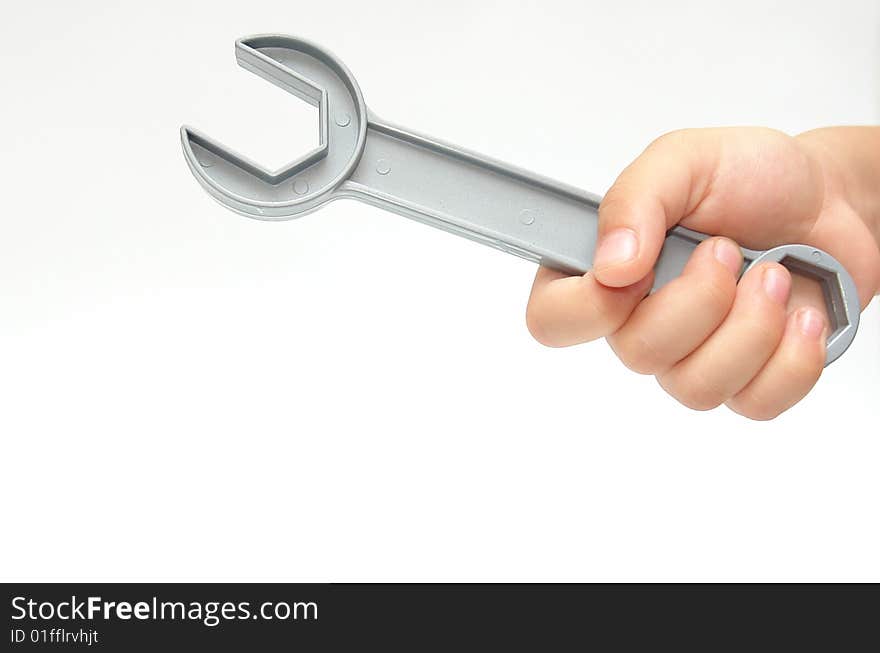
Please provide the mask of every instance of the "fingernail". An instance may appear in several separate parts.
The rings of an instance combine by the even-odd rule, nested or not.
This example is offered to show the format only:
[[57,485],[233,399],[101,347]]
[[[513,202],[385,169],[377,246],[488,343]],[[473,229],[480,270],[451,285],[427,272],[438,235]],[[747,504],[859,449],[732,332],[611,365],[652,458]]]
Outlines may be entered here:
[[617,228],[604,235],[601,239],[594,258],[594,268],[610,267],[628,262],[636,257],[638,250],[638,239],[636,233],[630,228]]
[[803,334],[809,338],[813,339],[817,339],[823,334],[825,327],[825,319],[816,309],[810,308],[805,308],[800,310],[796,318],[798,327]]
[[731,271],[733,275],[738,276],[742,265],[742,259],[739,247],[729,240],[724,238],[720,238],[715,241],[713,251],[715,258]]
[[769,267],[763,271],[762,284],[767,295],[773,300],[778,303],[783,304],[787,302],[790,290],[791,282],[790,276],[777,267]]

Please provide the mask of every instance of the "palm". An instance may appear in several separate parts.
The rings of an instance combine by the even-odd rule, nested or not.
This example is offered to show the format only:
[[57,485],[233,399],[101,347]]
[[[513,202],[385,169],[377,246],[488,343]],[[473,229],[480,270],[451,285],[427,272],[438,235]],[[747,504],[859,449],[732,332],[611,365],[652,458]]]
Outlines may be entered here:
[[[868,226],[844,199],[842,182],[831,165],[822,161],[821,157],[798,140],[773,130],[755,129],[719,132],[718,156],[708,184],[691,202],[693,206],[680,223],[695,230],[731,237],[743,246],[761,250],[785,243],[804,243],[823,249],[840,261],[852,275],[857,285],[862,306],[866,305],[877,290],[880,276],[880,256]],[[790,306],[796,307],[806,304],[824,307],[821,291],[807,280],[795,278]]]

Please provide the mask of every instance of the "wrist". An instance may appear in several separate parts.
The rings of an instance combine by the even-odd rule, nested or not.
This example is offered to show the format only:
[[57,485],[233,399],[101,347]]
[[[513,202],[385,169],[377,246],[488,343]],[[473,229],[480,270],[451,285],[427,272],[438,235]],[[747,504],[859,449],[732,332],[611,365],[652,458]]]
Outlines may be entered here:
[[869,228],[880,249],[880,127],[830,127],[812,130],[796,136],[796,140],[804,147],[807,153],[817,161],[822,170],[827,194],[834,198],[838,198],[850,206]]

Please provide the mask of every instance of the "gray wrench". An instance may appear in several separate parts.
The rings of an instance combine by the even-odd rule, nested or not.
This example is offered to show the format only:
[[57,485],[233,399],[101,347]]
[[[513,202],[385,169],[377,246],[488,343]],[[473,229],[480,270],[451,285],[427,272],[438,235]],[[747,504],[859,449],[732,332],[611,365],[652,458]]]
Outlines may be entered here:
[[[229,209],[248,217],[265,220],[284,220],[311,212],[333,199],[351,197],[555,269],[581,275],[591,268],[597,239],[599,196],[381,120],[367,108],[358,84],[344,64],[327,50],[300,38],[271,34],[238,39],[235,50],[239,65],[319,108],[319,146],[274,172],[187,126],[180,128],[183,151],[190,170],[209,194]],[[761,251],[742,248],[744,262],[741,273],[760,262],[775,261],[822,284],[831,325],[827,343],[826,365],[838,358],[852,342],[858,327],[860,306],[854,281],[840,263],[824,251],[805,245],[792,244]],[[654,291],[680,274],[692,251],[707,235],[677,226],[668,233],[655,268]]]

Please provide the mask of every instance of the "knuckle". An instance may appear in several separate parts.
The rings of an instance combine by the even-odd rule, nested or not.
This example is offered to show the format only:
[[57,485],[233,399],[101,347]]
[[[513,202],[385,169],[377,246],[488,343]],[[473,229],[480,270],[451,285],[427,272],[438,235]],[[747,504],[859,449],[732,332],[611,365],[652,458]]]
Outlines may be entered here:
[[804,397],[818,380],[824,368],[824,353],[820,347],[811,353],[784,351],[778,352],[774,361],[774,378],[783,379],[783,383],[773,383],[772,388],[777,388],[783,385],[788,389],[782,397],[772,390],[766,379],[761,383],[752,383],[725,403],[731,410],[747,418],[758,421],[772,420],[790,408]]
[[662,134],[651,142],[648,146],[648,150],[664,149],[669,147],[678,148],[688,143],[694,130],[685,128],[673,130]]
[[720,388],[708,381],[703,375],[693,372],[680,372],[678,373],[671,373],[662,377],[658,377],[658,381],[663,389],[680,403],[688,408],[698,411],[706,411],[714,409],[724,403],[726,393]]
[[655,346],[641,333],[635,332],[619,332],[607,338],[613,351],[625,366],[632,371],[644,375],[655,375],[665,368],[665,362]]
[[728,318],[736,332],[738,341],[743,349],[747,344],[748,350],[752,356],[762,356],[765,362],[776,350],[782,340],[786,322],[785,307],[781,305],[770,305],[765,301],[754,302],[747,298],[743,302],[741,297],[734,300],[734,305]]
[[715,409],[723,403],[722,399],[714,397],[710,397],[704,393],[694,391],[672,395],[677,401],[689,409],[697,411],[707,411]]
[[788,351],[784,353],[782,362],[786,369],[786,375],[793,383],[801,387],[811,388],[821,376],[825,362],[825,349],[817,347],[809,351],[794,352]]
[[631,213],[633,206],[633,194],[631,186],[628,180],[628,175],[626,169],[615,182],[602,199],[598,210],[600,222],[616,215],[625,215]]
[[781,309],[779,319],[775,320],[766,313],[752,313],[743,320],[743,325],[749,336],[752,352],[765,352],[768,356],[778,345],[782,337],[784,326],[784,317]]
[[540,308],[540,305],[536,302],[530,302],[527,308],[526,315],[526,326],[533,339],[545,346],[553,348],[562,346],[557,335],[553,329],[549,327],[546,317],[546,311]]
[[704,307],[715,315],[724,315],[731,309],[736,291],[736,282],[731,275],[722,273],[722,271],[713,268],[713,270],[699,276],[694,290],[698,294],[693,305]]
[[749,419],[756,421],[768,421],[773,419],[780,415],[786,408],[786,406],[782,406],[766,397],[762,397],[748,390],[744,390],[725,403],[732,411]]
[[783,341],[774,355],[778,375],[786,380],[787,384],[793,387],[809,389],[819,378],[824,370],[826,351],[825,343],[811,343],[812,346],[805,346],[801,343],[794,343]]

